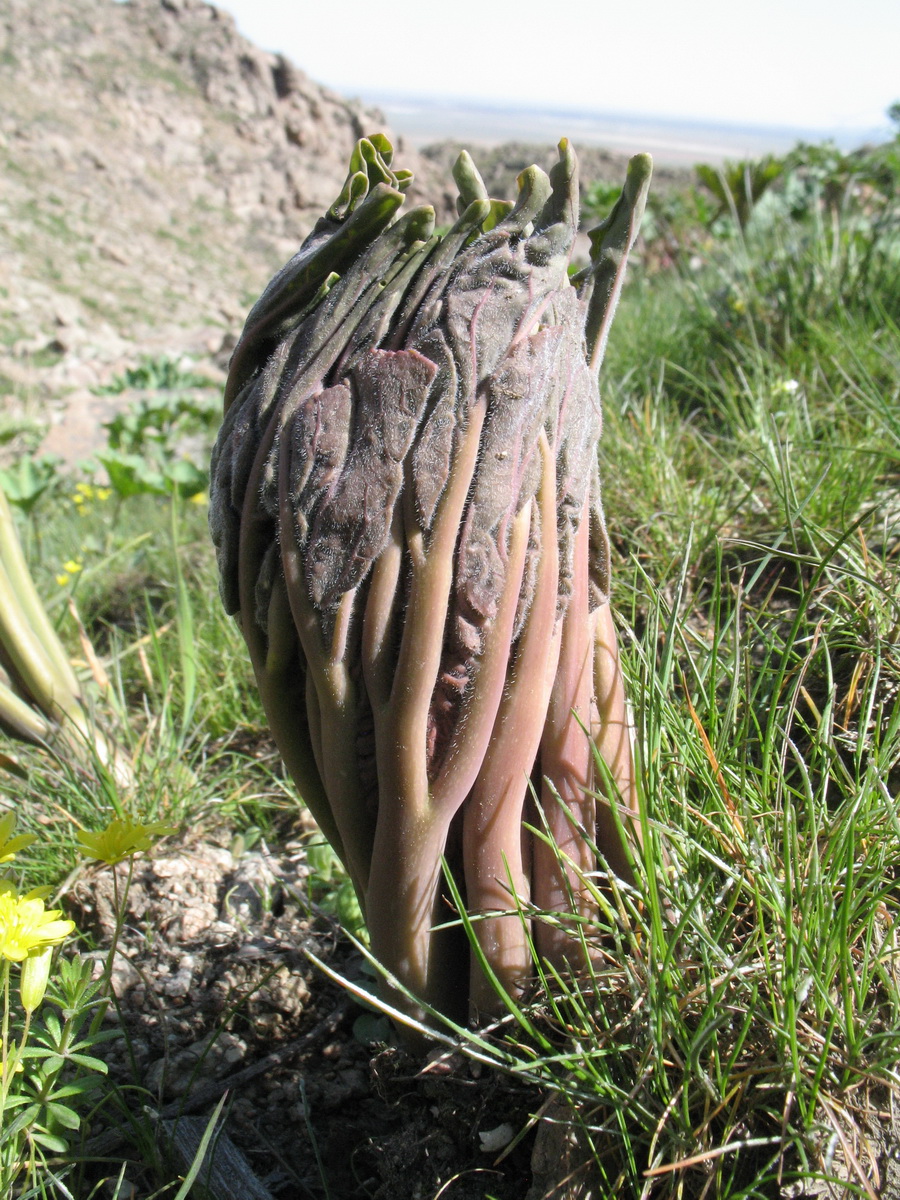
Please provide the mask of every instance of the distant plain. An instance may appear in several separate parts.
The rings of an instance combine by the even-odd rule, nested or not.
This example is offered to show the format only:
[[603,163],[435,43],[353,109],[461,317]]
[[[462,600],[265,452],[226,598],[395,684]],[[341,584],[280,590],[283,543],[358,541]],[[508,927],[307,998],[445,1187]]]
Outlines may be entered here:
[[578,147],[597,146],[627,154],[649,152],[660,165],[688,166],[697,162],[720,163],[725,160],[784,154],[798,142],[819,142],[830,137],[842,150],[850,150],[866,142],[880,140],[881,130],[859,128],[836,130],[830,135],[819,129],[738,126],[653,117],[500,106],[449,99],[365,93],[364,101],[379,105],[392,127],[416,148],[451,138],[479,147],[513,141],[534,143],[557,142],[560,136],[569,136]]

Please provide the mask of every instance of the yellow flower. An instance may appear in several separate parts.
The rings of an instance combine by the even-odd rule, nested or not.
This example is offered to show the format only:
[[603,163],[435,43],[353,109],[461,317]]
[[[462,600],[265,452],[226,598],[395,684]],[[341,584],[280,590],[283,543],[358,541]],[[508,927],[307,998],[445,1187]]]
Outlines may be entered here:
[[0,864],[10,862],[18,851],[30,845],[35,839],[35,835],[20,835],[15,837],[11,836],[15,827],[16,817],[14,812],[7,812],[0,820]]
[[95,490],[92,485],[84,483],[79,483],[71,497],[72,502],[78,512],[83,515],[90,510],[90,502],[95,496]]
[[202,491],[193,495],[189,498],[191,503],[199,505],[208,505],[209,501],[209,496],[206,491]]
[[88,856],[113,865],[138,852],[148,850],[157,838],[176,832],[175,828],[159,822],[143,824],[132,821],[130,817],[114,818],[106,828],[100,832],[78,831],[77,836],[83,850]]
[[38,953],[62,941],[74,931],[76,923],[67,919],[60,920],[62,910],[46,910],[40,888],[20,896],[11,881],[0,879],[0,956],[12,961],[21,962],[34,953]]
[[56,575],[56,581],[59,586],[65,586],[69,581],[71,576],[75,575],[83,569],[83,563],[79,560],[71,559],[63,564],[62,572]]
[[112,494],[112,489],[107,487],[98,487],[95,492],[97,500],[101,502],[104,502],[109,499]]

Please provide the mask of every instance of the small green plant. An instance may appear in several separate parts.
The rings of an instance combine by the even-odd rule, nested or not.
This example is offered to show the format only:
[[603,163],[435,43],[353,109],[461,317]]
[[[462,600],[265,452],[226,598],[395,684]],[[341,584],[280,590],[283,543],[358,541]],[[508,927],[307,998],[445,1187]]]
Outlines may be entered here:
[[784,165],[781,160],[768,156],[758,160],[727,162],[720,168],[702,164],[696,167],[697,176],[704,187],[708,189],[720,204],[714,218],[728,214],[734,216],[741,230],[746,226],[755,206],[768,188],[782,173]]
[[[99,1024],[110,994],[110,982],[116,953],[125,917],[127,898],[133,876],[135,854],[149,850],[154,843],[164,836],[176,832],[175,828],[161,822],[139,823],[127,815],[115,815],[103,830],[96,832],[78,830],[77,837],[83,855],[112,867],[115,925],[102,980],[101,992],[104,998],[104,1007],[95,1021],[95,1025]],[[126,878],[121,886],[115,868],[126,859],[128,864]]]
[[[19,415],[14,413],[0,412],[0,446],[4,446],[16,439],[28,448],[32,450],[42,441],[45,427],[37,420]],[[11,382],[0,374],[0,396],[14,389]]]
[[[126,816],[116,816],[100,832],[79,831],[78,838],[83,854],[113,867],[115,930],[100,979],[95,980],[90,959],[54,957],[54,948],[75,932],[74,921],[63,918],[60,910],[45,908],[46,886],[21,892],[9,877],[0,878],[0,1003],[2,1007],[2,1057],[0,1061],[0,1195],[11,1196],[14,1185],[38,1184],[48,1156],[68,1156],[73,1138],[80,1130],[85,1102],[93,1099],[107,1068],[94,1049],[119,1034],[117,1030],[103,1030],[102,1023],[111,999],[111,974],[125,913],[135,854],[149,850],[156,840],[175,829],[156,821],[144,825]],[[0,863],[7,864],[36,840],[32,834],[15,835],[15,814],[0,816]],[[127,876],[121,886],[114,867],[127,859]],[[18,1004],[12,985],[12,971],[18,967]]]
[[164,355],[156,358],[146,356],[137,366],[128,368],[120,375],[115,377],[110,384],[100,386],[95,389],[98,394],[120,394],[127,390],[166,391],[194,388],[208,388],[212,385],[209,377],[192,370],[189,363]]
[[0,488],[9,502],[27,514],[31,513],[35,506],[42,496],[60,486],[61,480],[59,469],[61,461],[57,455],[43,454],[35,456],[26,454],[19,457],[12,466],[0,469]]
[[221,415],[221,404],[217,396],[208,396],[198,399],[189,396],[160,392],[143,398],[104,424],[110,447],[127,452],[137,453],[145,451],[151,445],[170,444],[179,437],[212,429]]
[[307,845],[307,863],[309,870],[306,887],[309,896],[323,912],[335,915],[345,930],[367,944],[368,938],[364,918],[352,883],[338,856],[330,845],[323,840],[314,840]]
[[203,493],[208,483],[208,474],[186,458],[172,460],[167,449],[160,447],[153,452],[143,455],[122,452],[110,449],[97,456],[107,472],[111,485],[120,499],[146,494],[165,495],[175,494],[190,498]]
[[209,482],[204,456],[191,445],[198,441],[204,452],[221,415],[221,403],[208,378],[193,372],[175,360],[163,358],[156,360],[145,360],[139,367],[130,369],[100,391],[116,394],[132,389],[144,392],[131,405],[104,424],[108,437],[108,447],[97,457],[108,474],[112,487],[120,498],[143,494],[194,496],[205,491]]
[[[92,983],[90,963],[57,961],[53,985],[53,949],[74,932],[75,926],[57,910],[45,908],[46,887],[21,892],[8,876],[0,878],[0,1004],[2,1008],[2,1056],[0,1060],[0,1194],[10,1196],[14,1185],[24,1174],[26,1185],[36,1181],[45,1153],[66,1154],[71,1134],[78,1131],[81,1119],[72,1104],[94,1088],[97,1074],[105,1072],[105,1065],[89,1051],[108,1035],[85,1027],[98,1001],[98,987]],[[15,815],[7,812],[0,820],[0,862],[6,864],[36,839],[31,835],[13,836]],[[15,1003],[12,979],[13,966],[17,967],[19,1002]],[[59,1015],[42,1007],[46,997],[60,1008]]]

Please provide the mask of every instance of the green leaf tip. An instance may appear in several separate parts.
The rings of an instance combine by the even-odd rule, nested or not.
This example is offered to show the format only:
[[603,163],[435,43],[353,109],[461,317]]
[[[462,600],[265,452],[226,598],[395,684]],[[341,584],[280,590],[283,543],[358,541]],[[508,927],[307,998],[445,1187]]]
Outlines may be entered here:
[[385,185],[393,191],[403,193],[409,188],[414,174],[405,168],[394,172],[391,168],[393,157],[393,146],[385,134],[377,133],[358,140],[350,156],[347,177],[338,197],[328,210],[327,216],[331,221],[342,222],[353,213],[366,196],[381,185]]
[[629,159],[625,183],[620,195],[606,219],[589,232],[591,244],[591,260],[594,267],[610,252],[627,253],[636,238],[644,211],[652,174],[652,157],[644,152]]
[[631,190],[635,195],[640,191],[648,188],[652,176],[653,164],[652,156],[646,152],[632,156],[628,164],[625,188]]
[[646,203],[652,172],[652,157],[645,153],[633,156],[629,161],[625,183],[621,193],[606,219],[589,232],[590,246],[590,265],[573,278],[585,307],[585,334],[592,371],[598,371],[605,351],[609,331],[621,291],[628,257],[638,234]]
[[489,199],[487,190],[483,180],[473,160],[467,151],[462,150],[453,167],[452,174],[459,193],[457,207],[460,214],[467,210],[473,202]]
[[434,231],[436,215],[432,205],[422,205],[410,211],[406,218],[408,222],[407,236],[410,242],[417,241],[426,241],[431,237]]
[[506,222],[515,229],[523,230],[534,221],[552,194],[552,186],[549,176],[538,166],[532,165],[521,172],[517,179],[519,191],[515,205]]

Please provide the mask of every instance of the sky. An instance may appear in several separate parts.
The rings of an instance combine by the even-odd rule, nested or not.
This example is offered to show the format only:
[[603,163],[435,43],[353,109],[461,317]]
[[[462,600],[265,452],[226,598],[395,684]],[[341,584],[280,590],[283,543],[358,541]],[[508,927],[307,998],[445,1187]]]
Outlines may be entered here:
[[235,17],[240,32],[264,49],[283,53],[317,81],[362,99],[396,96],[442,97],[514,106],[695,120],[711,123],[782,127],[829,132],[891,128],[884,110],[900,97],[900,2],[896,0],[669,0],[555,0],[505,0],[455,0],[442,5],[425,0],[338,0],[213,0]]

